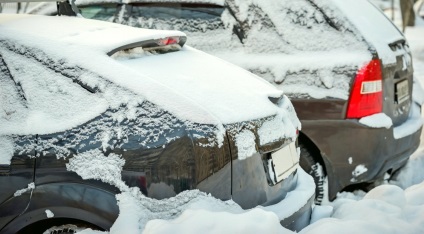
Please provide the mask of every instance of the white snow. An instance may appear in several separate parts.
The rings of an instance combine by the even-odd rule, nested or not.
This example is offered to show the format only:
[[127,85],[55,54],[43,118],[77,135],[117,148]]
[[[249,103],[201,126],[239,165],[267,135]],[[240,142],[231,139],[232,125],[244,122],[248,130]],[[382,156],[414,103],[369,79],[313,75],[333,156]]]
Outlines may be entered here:
[[[153,220],[148,222],[142,234],[165,233],[227,233],[264,233],[265,230],[268,233],[291,233],[290,231],[282,229],[277,216],[271,212],[267,212],[259,209],[254,209],[238,214],[234,214],[227,212],[215,212],[207,210],[186,210],[177,218],[173,220]],[[210,220],[216,219],[216,217],[221,217],[211,225]],[[251,220],[255,222],[246,223],[245,220]],[[244,223],[244,225],[236,225],[240,223]]]
[[67,170],[76,172],[80,176],[84,179],[97,179],[109,184],[114,185],[122,191],[129,189],[121,179],[121,174],[122,168],[125,164],[125,160],[118,155],[112,153],[107,156],[105,156],[99,149],[95,149],[78,154],[73,157],[69,159],[69,163],[66,166]]
[[325,218],[329,218],[333,212],[334,208],[332,206],[322,205],[317,205],[315,206],[314,206],[312,215],[311,216],[311,224],[314,223],[319,220]]
[[23,189],[17,190],[14,194],[15,197],[20,196],[24,193],[30,191],[32,191],[35,187],[35,185],[33,181],[32,183],[28,184],[28,187]]
[[238,159],[241,160],[246,159],[246,158],[251,156],[257,152],[256,149],[255,136],[252,132],[248,130],[244,130],[237,135],[235,140],[238,151]]
[[400,32],[384,15],[384,14],[375,7],[367,0],[332,0],[330,1],[340,8],[362,34],[365,38],[377,51],[379,56],[384,64],[396,64],[396,57],[395,55],[389,46],[389,44],[404,40],[404,36]]
[[369,170],[365,167],[366,166],[361,164],[357,166],[356,167],[354,171],[352,171],[352,175],[353,177],[357,177],[362,174],[366,172],[367,171]]
[[45,211],[45,212],[47,216],[47,218],[53,218],[54,217],[54,213],[50,210],[48,209],[46,210]]
[[397,139],[410,135],[416,132],[422,127],[423,123],[423,119],[421,115],[420,107],[415,103],[413,103],[411,107],[410,113],[408,119],[402,125],[398,126],[393,129],[394,138]]
[[260,208],[266,211],[270,211],[276,214],[280,221],[290,216],[296,212],[299,208],[304,206],[306,201],[315,193],[315,184],[313,180],[303,169],[299,167],[297,171],[298,177],[296,188],[288,193],[285,198],[276,204],[263,207],[259,206],[258,208]]
[[384,113],[378,113],[365,117],[362,118],[358,121],[362,124],[368,126],[372,128],[385,128],[389,129],[393,124],[392,119]]
[[10,161],[12,157],[14,152],[13,143],[12,139],[11,139],[7,137],[0,137],[0,164],[6,164],[8,165],[12,162]]

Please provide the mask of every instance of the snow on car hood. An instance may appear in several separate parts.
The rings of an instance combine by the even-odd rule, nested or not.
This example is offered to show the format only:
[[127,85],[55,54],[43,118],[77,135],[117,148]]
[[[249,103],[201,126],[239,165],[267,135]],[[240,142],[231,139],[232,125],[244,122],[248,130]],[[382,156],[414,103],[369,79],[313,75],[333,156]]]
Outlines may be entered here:
[[[123,45],[145,40],[173,36],[185,36],[179,31],[163,31],[140,29],[104,22],[71,17],[20,16],[4,15],[0,17],[0,39],[42,50],[53,59],[64,60],[68,63],[77,65],[97,73],[104,78],[141,96],[170,112],[181,119],[197,123],[218,125],[251,120],[279,114],[282,114],[282,109],[270,101],[269,97],[279,98],[283,93],[268,83],[248,72],[223,61],[188,47],[180,51],[161,55],[146,55],[134,60],[118,61],[106,55],[108,51]],[[115,99],[121,98],[117,95]]]

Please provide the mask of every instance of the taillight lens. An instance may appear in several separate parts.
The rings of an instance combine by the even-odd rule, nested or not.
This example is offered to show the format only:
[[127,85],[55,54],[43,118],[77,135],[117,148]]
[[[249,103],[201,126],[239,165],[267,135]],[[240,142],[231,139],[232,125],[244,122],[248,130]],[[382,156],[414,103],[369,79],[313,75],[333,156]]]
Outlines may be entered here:
[[355,78],[350,97],[348,104],[346,118],[360,118],[374,114],[382,112],[383,103],[382,82],[382,73],[381,64],[378,59],[374,59],[359,70]]
[[158,42],[158,45],[163,46],[167,45],[178,44],[180,40],[180,38],[178,37],[168,37],[166,38],[160,39],[156,42]]

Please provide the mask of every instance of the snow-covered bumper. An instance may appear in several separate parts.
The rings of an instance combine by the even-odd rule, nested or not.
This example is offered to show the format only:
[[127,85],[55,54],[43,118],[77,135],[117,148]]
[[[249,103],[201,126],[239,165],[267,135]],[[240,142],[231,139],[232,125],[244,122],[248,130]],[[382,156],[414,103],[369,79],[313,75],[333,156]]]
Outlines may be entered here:
[[[250,209],[256,207],[260,207],[265,210],[274,212],[278,216],[280,221],[283,226],[292,230],[299,231],[310,223],[310,218],[312,210],[312,206],[315,196],[315,185],[313,179],[307,174],[296,164],[294,169],[286,178],[275,184],[269,179],[267,160],[267,153],[260,154],[255,152],[255,154],[242,160],[235,158],[220,170],[198,184],[197,188],[214,196],[223,200],[231,199],[244,209]],[[226,190],[230,187],[230,191]]]

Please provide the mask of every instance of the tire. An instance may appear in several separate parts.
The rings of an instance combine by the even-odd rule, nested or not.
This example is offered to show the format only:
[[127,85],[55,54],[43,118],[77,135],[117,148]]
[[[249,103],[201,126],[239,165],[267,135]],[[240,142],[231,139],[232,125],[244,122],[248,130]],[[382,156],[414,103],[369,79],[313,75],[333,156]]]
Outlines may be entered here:
[[299,143],[300,151],[300,161],[299,163],[303,170],[313,177],[316,186],[315,195],[315,202],[316,206],[321,204],[325,194],[324,185],[325,178],[326,174],[322,165],[319,161],[315,159],[311,153],[306,147],[303,143]]
[[87,228],[94,228],[90,226],[85,224],[64,224],[66,225],[54,226],[52,227],[43,232],[43,234],[73,234],[77,232],[79,232]]

